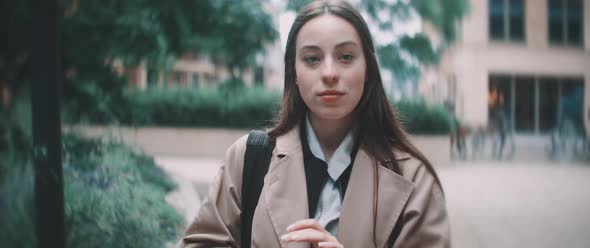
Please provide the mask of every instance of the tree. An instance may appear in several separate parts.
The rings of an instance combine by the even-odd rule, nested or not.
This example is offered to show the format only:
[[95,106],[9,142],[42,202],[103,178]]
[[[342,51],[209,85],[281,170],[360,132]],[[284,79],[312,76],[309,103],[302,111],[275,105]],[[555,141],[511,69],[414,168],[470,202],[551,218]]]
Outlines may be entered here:
[[[399,82],[408,81],[417,83],[419,77],[420,65],[428,65],[437,64],[442,54],[447,47],[454,42],[457,36],[459,22],[464,16],[468,9],[468,0],[442,0],[438,1],[420,0],[398,1],[388,0],[362,0],[357,2],[356,7],[366,14],[370,23],[376,23],[378,28],[371,31],[378,31],[384,33],[391,33],[396,27],[393,23],[406,20],[417,14],[422,20],[430,22],[442,36],[443,42],[435,47],[427,36],[421,32],[414,35],[405,35],[386,44],[376,44],[376,50],[381,67],[393,72],[395,79]],[[289,0],[286,8],[297,11],[307,4],[310,0]]]
[[[126,67],[144,63],[149,67],[170,67],[176,59],[187,52],[192,52],[200,55],[207,54],[228,66],[232,72],[236,69],[241,72],[248,66],[252,64],[254,56],[262,50],[265,43],[274,40],[277,36],[270,17],[263,10],[259,1],[250,0],[244,1],[218,0],[214,1],[190,0],[165,1],[155,0],[112,0],[94,1],[64,0],[65,12],[63,27],[64,98],[66,106],[71,106],[75,112],[105,116],[105,121],[111,121],[106,112],[115,111],[123,104],[121,95],[127,81],[113,72],[113,61],[121,61]],[[31,11],[29,1],[7,0],[1,2],[0,33],[7,39],[2,39],[0,47],[2,54],[0,58],[0,83],[13,85],[13,89],[27,81],[28,66],[30,59],[30,33]]]
[[229,69],[233,81],[241,77],[245,68],[255,64],[256,51],[261,52],[265,42],[274,40],[278,37],[278,33],[274,28],[272,18],[264,12],[260,6],[260,1],[254,0],[243,0],[241,1],[214,1],[214,8],[217,13],[222,13],[219,18],[215,19],[216,33],[216,37],[224,37],[220,41],[220,46],[213,50],[212,54],[217,60],[225,62]]
[[9,89],[19,89],[19,86],[16,82],[24,81],[28,72],[28,67],[30,63],[31,26],[30,9],[30,3],[27,1],[0,1],[0,37],[4,37],[0,41],[0,98],[4,104],[0,106],[0,112],[9,106],[2,106],[8,103],[10,95]]

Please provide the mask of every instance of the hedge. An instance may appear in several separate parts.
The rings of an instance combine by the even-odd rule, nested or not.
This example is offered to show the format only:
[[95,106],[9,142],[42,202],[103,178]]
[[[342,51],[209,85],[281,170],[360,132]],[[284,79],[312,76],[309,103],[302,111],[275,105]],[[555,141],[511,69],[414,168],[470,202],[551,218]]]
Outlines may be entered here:
[[397,109],[400,120],[405,130],[410,133],[421,134],[449,134],[453,127],[452,125],[454,118],[443,105],[429,105],[423,101],[401,101],[393,104],[394,108]]
[[[261,128],[270,126],[274,116],[278,110],[280,101],[280,93],[256,87],[252,88],[245,87],[237,91],[230,91],[216,88],[196,89],[165,89],[129,90],[124,93],[124,105],[103,114],[68,116],[66,121],[70,123],[85,123],[102,125],[107,124],[113,124],[137,126],[166,126],[189,127]],[[429,134],[444,134],[449,133],[451,116],[442,105],[431,106],[421,101],[401,101],[393,104],[399,111],[406,128],[410,133]],[[80,114],[85,111],[76,111]],[[97,111],[88,111],[95,114]]]
[[[181,232],[182,218],[165,200],[165,195],[175,187],[172,181],[159,169],[151,158],[136,152],[119,142],[111,139],[88,139],[73,135],[64,135],[63,140],[63,162],[66,238],[67,247],[107,247],[111,248],[136,247],[164,247],[167,242],[174,242]],[[6,152],[2,150],[0,156],[0,243],[7,247],[38,247],[35,237],[34,200],[34,174],[31,158],[24,153]],[[7,148],[13,151],[18,147],[30,151],[30,140],[14,130],[20,129],[4,121],[0,127],[0,147]]]

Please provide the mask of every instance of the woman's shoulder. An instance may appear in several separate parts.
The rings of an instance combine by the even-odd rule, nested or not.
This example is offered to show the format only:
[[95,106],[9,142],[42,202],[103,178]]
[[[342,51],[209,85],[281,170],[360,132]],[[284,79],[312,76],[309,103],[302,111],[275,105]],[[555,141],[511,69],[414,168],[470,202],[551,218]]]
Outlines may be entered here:
[[427,164],[423,161],[415,156],[412,155],[407,152],[395,149],[394,152],[400,172],[401,176],[415,184],[421,184],[425,183],[430,184],[438,181],[438,177],[436,172],[434,168],[431,164]]
[[229,146],[226,150],[222,163],[223,169],[229,173],[231,177],[236,179],[241,178],[241,176],[243,169],[244,158],[247,144],[248,134],[242,136]]
[[241,157],[243,158],[247,146],[247,142],[249,134],[244,134],[246,135],[243,135],[231,144],[227,149],[225,154],[225,158],[232,157]]
[[431,204],[433,209],[445,209],[445,199],[441,183],[433,166],[422,161],[416,157],[404,152],[396,152],[398,157],[398,165],[400,169],[400,173],[403,178],[409,181],[413,184],[413,192],[406,209],[413,209],[419,211],[426,207],[426,203]]
[[232,162],[232,164],[239,164],[241,168],[242,163],[234,163],[237,162],[242,161],[243,163],[243,160],[246,150],[249,134],[244,134],[246,135],[243,135],[231,144],[226,150],[224,158],[225,162]]

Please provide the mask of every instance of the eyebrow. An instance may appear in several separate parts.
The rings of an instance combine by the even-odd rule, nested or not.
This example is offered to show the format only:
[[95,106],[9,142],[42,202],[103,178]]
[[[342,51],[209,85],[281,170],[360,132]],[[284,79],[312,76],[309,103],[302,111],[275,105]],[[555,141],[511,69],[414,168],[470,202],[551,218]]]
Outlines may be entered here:
[[[350,45],[354,46],[358,46],[356,42],[352,41],[345,41],[340,43],[339,43],[334,47],[338,48]],[[306,45],[302,47],[301,46],[301,50],[320,50],[320,47],[315,45]]]

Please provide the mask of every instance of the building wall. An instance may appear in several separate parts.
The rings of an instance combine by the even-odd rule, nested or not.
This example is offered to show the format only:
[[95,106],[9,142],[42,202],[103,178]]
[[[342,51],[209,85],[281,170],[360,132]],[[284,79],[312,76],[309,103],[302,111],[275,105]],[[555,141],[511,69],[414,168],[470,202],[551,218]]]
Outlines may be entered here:
[[587,116],[590,108],[590,0],[584,0],[584,38],[583,47],[571,47],[550,45],[548,39],[548,19],[547,0],[525,0],[525,42],[499,41],[490,41],[488,34],[488,1],[480,0],[470,0],[470,12],[461,24],[462,34],[458,42],[446,52],[441,64],[436,70],[441,77],[456,79],[457,89],[456,114],[469,125],[485,125],[488,121],[488,78],[490,74],[526,75],[537,77],[551,76],[556,77],[576,77],[584,79],[585,88],[584,109],[586,130],[590,130],[590,124]]

